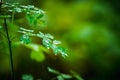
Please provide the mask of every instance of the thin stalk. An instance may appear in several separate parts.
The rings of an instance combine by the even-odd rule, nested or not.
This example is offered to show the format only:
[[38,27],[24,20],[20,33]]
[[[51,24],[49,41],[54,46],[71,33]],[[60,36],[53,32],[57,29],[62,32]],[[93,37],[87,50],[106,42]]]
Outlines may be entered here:
[[7,37],[9,48],[10,57],[11,67],[11,80],[14,80],[14,71],[13,62],[12,51],[11,42],[8,31],[7,25],[6,18],[4,18],[5,29]]

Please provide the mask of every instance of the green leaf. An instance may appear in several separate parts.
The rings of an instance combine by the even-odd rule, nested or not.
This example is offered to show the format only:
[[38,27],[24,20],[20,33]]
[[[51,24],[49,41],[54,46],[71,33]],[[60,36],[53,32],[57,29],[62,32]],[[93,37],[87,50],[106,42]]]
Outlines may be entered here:
[[56,44],[61,44],[61,41],[55,40],[53,40],[53,44],[58,45]]
[[30,43],[30,44],[25,45],[26,47],[32,49],[30,50],[38,51],[42,51],[48,53],[49,53],[49,50],[44,47],[44,46],[37,44]]
[[58,48],[63,57],[64,57],[68,56],[67,51],[65,48],[59,46]]
[[55,54],[58,54],[59,53],[64,57],[68,56],[66,49],[62,47],[54,45],[52,45],[52,48]]
[[40,50],[41,50],[47,53],[50,53],[50,51],[43,46],[41,45],[39,45]]
[[50,34],[45,34],[45,38],[54,39],[54,38],[55,37]]
[[53,69],[49,67],[48,66],[48,71],[55,74],[59,74],[59,71]]
[[30,24],[34,26],[38,26],[42,24],[43,25],[45,23],[43,19],[42,21],[41,19],[44,15],[42,11],[33,11],[35,10],[31,11],[31,13],[27,14],[27,18]]
[[30,25],[34,25],[35,21],[35,17],[29,14],[26,15],[26,16]]
[[22,27],[20,27],[21,32],[22,31],[29,32],[34,32],[34,30],[26,29]]
[[24,46],[26,46],[26,47],[31,49],[32,50],[30,56],[30,58],[38,62],[41,62],[45,60],[45,57],[43,52],[45,52],[49,53],[48,49],[47,49],[40,45],[31,43]]
[[59,80],[64,80],[64,78],[60,75],[58,75],[57,78]]
[[44,37],[44,33],[40,32],[37,34],[37,37],[42,38]]
[[44,37],[42,42],[44,46],[48,49],[50,49],[52,44],[52,40],[51,40],[48,38]]
[[73,71],[71,71],[72,75],[78,80],[84,80],[80,75]]
[[61,74],[62,77],[66,79],[71,79],[73,77],[71,75],[65,74]]
[[22,77],[22,80],[34,80],[33,76],[31,75],[24,74]]
[[32,51],[30,55],[31,59],[32,59],[38,62],[41,62],[45,60],[45,57],[42,51]]
[[20,13],[22,12],[22,9],[18,7],[15,7],[14,10],[15,12]]
[[37,19],[41,19],[44,15],[45,14],[39,14],[37,17]]
[[24,45],[28,48],[29,48],[34,51],[40,51],[39,45],[31,43],[26,45]]
[[56,56],[59,52],[59,50],[57,46],[53,44],[52,47],[54,53]]
[[31,41],[28,35],[23,35],[20,39],[21,43],[29,44]]
[[29,37],[29,36],[33,36],[36,37],[34,36],[41,38],[42,38],[42,44],[48,49],[50,49],[51,48],[56,56],[59,52],[63,57],[69,56],[68,55],[66,49],[65,49],[62,47],[56,45],[61,44],[61,42],[53,39],[55,38],[50,34],[45,34],[41,32],[37,33],[38,34],[32,33],[35,31],[33,30],[26,29],[24,28],[19,28],[21,29],[17,32],[19,32],[24,34],[21,38],[22,43],[29,43],[31,41]]
[[60,73],[60,72],[56,70],[49,67],[48,68],[49,73],[50,72],[58,75],[57,78],[58,80],[71,79],[73,77],[71,75],[67,74]]

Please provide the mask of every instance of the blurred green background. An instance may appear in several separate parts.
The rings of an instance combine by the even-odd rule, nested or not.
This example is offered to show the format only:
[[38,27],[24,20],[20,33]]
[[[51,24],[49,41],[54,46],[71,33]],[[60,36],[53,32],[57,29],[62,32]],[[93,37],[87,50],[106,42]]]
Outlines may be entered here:
[[[120,7],[119,3],[120,1],[116,0],[14,0],[4,0],[4,2],[17,2],[21,4],[27,5],[30,4],[40,8],[47,12],[45,17],[46,23],[46,24],[39,27],[34,28],[35,30],[44,32],[52,34],[57,40],[61,40],[62,42],[62,46],[63,46],[68,49],[68,55],[70,55],[66,58],[63,58],[59,56],[54,56],[53,54],[45,54],[50,53],[45,50],[41,51],[41,53],[46,53],[44,54],[40,55],[39,54],[40,61],[36,61],[36,60],[30,58],[31,49],[25,46],[21,45],[17,45],[17,43],[14,43],[13,47],[13,51],[14,63],[16,80],[20,80],[22,75],[25,74],[30,74],[34,76],[36,78],[40,78],[43,80],[51,80],[49,79],[55,76],[47,71],[47,67],[49,66],[61,72],[65,73],[70,74],[71,69],[72,70],[79,74],[84,80],[119,80],[120,78],[120,24],[120,10],[119,12]],[[0,80],[8,80],[8,79],[10,75],[10,70],[9,55],[7,45],[7,43],[4,38],[3,41],[1,37],[0,42]],[[16,31],[15,27],[18,26],[28,26],[28,24],[24,19],[24,17],[22,20],[23,15],[16,15],[15,19],[15,23],[16,25],[10,27],[10,30],[13,31],[11,34]],[[33,42],[37,44],[38,45],[41,43],[39,39],[35,38],[33,38]],[[16,40],[12,42],[18,41],[18,39],[17,38]]]

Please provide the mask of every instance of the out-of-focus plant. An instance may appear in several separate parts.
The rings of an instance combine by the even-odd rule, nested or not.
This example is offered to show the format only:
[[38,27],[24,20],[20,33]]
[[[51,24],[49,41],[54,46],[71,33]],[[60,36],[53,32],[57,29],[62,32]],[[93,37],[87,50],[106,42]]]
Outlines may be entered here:
[[54,79],[60,80],[71,79],[75,78],[77,80],[83,80],[76,72],[72,71],[71,70],[71,74],[66,74],[62,73],[57,70],[53,69],[49,67],[48,66],[48,70],[49,72],[57,75],[57,77],[55,77],[52,79],[50,80],[56,80]]
[[[1,0],[0,2],[0,18],[3,19],[4,27],[3,26],[3,25],[0,26],[1,32],[0,32],[2,36],[4,36],[8,41],[10,57],[11,67],[11,74],[12,80],[14,80],[15,79],[14,74],[13,58],[12,56],[13,54],[12,49],[12,45],[14,37],[11,37],[9,31],[9,25],[7,24],[7,20],[11,21],[12,25],[14,25],[14,20],[15,15],[22,13],[26,15],[29,23],[29,25],[34,26],[39,26],[40,24],[38,23],[43,22],[45,22],[41,19],[44,15],[45,13],[46,12],[32,5],[26,5],[28,6],[22,5],[21,5],[18,3],[3,3]],[[50,34],[45,34],[41,32],[35,33],[34,30],[30,30],[22,27],[20,27],[18,31],[18,32],[23,34],[20,38],[21,43],[25,44],[26,46],[27,47],[33,49],[33,51],[31,53],[31,58],[37,60],[35,61],[39,61],[42,60],[38,57],[41,56],[41,49],[40,51],[41,47],[37,45],[31,43],[31,37],[37,37],[42,39],[42,43],[44,47],[45,47],[47,48],[45,49],[42,48],[43,50],[47,51],[46,49],[51,49],[52,49],[55,55],[58,55],[56,54],[61,53],[62,56],[65,57],[67,56],[67,53],[65,49],[60,46],[57,45],[61,43],[61,42],[57,40],[55,40],[53,36]],[[32,80],[31,76],[23,76],[22,79],[25,80]],[[4,29],[2,28],[5,28],[5,35],[4,33]],[[43,57],[42,57],[40,58],[45,58]],[[30,43],[32,44],[29,44]]]
[[34,80],[33,76],[31,75],[25,74],[22,76],[22,80]]
[[[84,80],[82,77],[75,72],[73,71],[71,71],[71,74],[68,74],[62,73],[57,70],[53,69],[49,67],[46,69],[48,69],[48,73],[49,72],[56,75],[57,76],[50,79],[48,80],[67,80],[65,79],[70,80],[74,80],[72,79],[79,80]],[[31,75],[29,74],[25,74],[23,75],[22,76],[22,80],[42,80],[40,79],[33,79],[35,78]]]

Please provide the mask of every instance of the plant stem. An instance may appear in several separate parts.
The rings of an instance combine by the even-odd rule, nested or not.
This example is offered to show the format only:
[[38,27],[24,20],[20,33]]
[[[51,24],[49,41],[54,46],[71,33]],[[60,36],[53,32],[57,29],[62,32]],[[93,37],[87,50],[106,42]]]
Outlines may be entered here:
[[7,37],[9,48],[10,56],[11,68],[11,80],[14,80],[14,71],[13,62],[12,51],[11,42],[8,31],[7,25],[6,18],[4,18],[5,29]]

